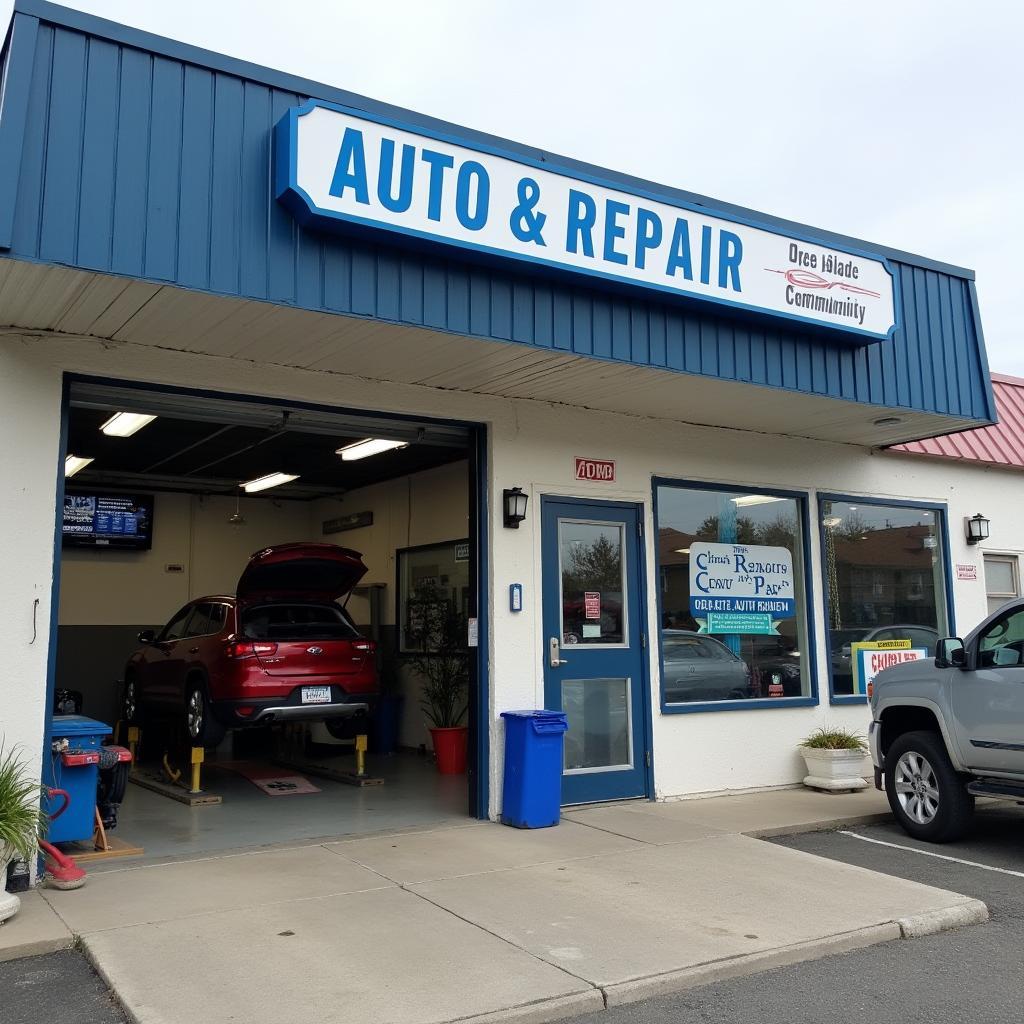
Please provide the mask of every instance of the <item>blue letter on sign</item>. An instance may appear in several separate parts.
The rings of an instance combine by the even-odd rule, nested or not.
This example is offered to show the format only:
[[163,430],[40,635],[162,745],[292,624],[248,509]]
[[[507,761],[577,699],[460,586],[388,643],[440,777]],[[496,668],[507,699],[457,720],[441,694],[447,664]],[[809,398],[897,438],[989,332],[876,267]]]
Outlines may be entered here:
[[346,188],[350,187],[354,190],[356,201],[362,204],[369,204],[365,157],[362,132],[352,128],[346,128],[342,141],[335,171],[329,191],[331,195],[342,198]]
[[733,290],[741,292],[739,269],[742,258],[742,243],[740,238],[732,232],[721,230],[719,238],[719,265],[718,286],[725,289],[728,285],[728,280],[731,276]]
[[618,218],[629,213],[629,205],[610,199],[606,201],[603,257],[607,261],[623,265],[627,264],[627,256],[615,250],[615,241],[625,237],[625,227],[618,224]]
[[666,274],[671,277],[675,276],[677,269],[681,269],[686,280],[693,281],[688,222],[684,219],[677,218],[669,251],[666,269]]
[[581,241],[585,257],[594,257],[594,251],[592,233],[596,217],[596,206],[592,196],[570,188],[568,202],[566,252],[578,253],[577,244]]
[[[461,225],[470,230],[480,230],[487,221],[489,200],[489,177],[485,168],[479,162],[469,160],[461,165],[458,172],[456,198],[456,214]],[[473,178],[476,178],[475,191],[475,211],[470,213],[470,184]]]
[[661,244],[663,231],[661,221],[657,214],[640,206],[637,210],[637,232],[635,254],[635,266],[640,269],[645,268],[647,250],[656,248]]
[[452,157],[438,152],[424,149],[421,154],[421,159],[430,166],[430,172],[428,196],[428,208],[427,215],[430,220],[437,221],[441,220],[441,205],[444,171],[453,167],[454,161]]
[[414,173],[415,147],[403,143],[398,195],[393,197],[392,189],[395,147],[393,140],[383,139],[381,143],[380,163],[377,189],[379,201],[387,209],[393,212],[406,212],[411,205]]

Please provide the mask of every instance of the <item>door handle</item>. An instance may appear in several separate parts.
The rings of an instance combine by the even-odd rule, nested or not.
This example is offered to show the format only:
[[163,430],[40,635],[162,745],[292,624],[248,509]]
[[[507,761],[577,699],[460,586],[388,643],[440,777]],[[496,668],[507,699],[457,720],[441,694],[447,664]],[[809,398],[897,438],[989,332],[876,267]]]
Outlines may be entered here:
[[197,646],[189,649],[189,653],[191,654],[195,654],[199,652],[200,648]]
[[549,667],[556,668],[568,664],[567,660],[560,658],[560,647],[558,637],[551,637],[549,641]]

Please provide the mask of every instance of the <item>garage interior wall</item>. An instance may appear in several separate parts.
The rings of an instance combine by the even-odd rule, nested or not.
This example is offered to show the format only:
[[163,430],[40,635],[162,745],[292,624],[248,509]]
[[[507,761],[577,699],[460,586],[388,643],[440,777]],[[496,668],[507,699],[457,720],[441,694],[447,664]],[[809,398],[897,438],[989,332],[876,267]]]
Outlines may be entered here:
[[[397,633],[395,624],[397,551],[404,548],[461,540],[469,535],[469,495],[468,462],[462,461],[348,492],[341,498],[321,499],[312,503],[314,539],[331,541],[361,552],[368,569],[363,584],[383,586],[382,613],[380,640],[385,652],[394,652],[397,646]],[[399,738],[400,745],[415,748],[430,741],[419,705],[419,681],[407,666],[401,670],[401,690],[406,696]],[[367,511],[373,513],[373,525],[328,536],[322,534],[322,521]],[[358,625],[367,625],[369,616],[369,603],[366,597],[355,594],[348,607]]]
[[[369,571],[363,583],[384,585],[381,642],[393,650],[396,549],[457,539],[467,536],[468,492],[467,463],[460,462],[347,493],[342,499],[321,499],[313,502],[242,498],[238,506],[246,522],[235,526],[228,521],[237,508],[234,498],[173,493],[156,493],[152,550],[135,552],[67,548],[63,553],[58,636],[57,687],[82,691],[85,714],[112,723],[119,717],[117,684],[140,629],[161,627],[186,601],[209,594],[231,594],[250,555],[266,546],[304,540],[327,541],[361,551]],[[416,680],[405,673],[407,697],[401,744],[414,747],[427,741],[418,704]],[[323,521],[363,510],[373,512],[373,527],[324,536]],[[348,606],[359,627],[369,626],[369,601],[356,594]]]

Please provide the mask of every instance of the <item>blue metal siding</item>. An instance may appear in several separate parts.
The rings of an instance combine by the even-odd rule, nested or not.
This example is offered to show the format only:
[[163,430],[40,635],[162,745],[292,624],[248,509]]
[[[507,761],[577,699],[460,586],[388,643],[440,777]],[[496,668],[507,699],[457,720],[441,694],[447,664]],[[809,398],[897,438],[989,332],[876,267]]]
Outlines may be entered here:
[[[275,72],[248,79],[232,72],[245,65],[206,54],[208,67],[188,59],[202,52],[148,37],[152,51],[124,42],[146,40],[141,34],[66,11],[59,18],[97,34],[56,23],[55,8],[23,2],[18,6],[48,14],[32,33],[30,14],[17,14],[9,58],[21,61],[19,102],[4,103],[0,140],[13,135],[21,107],[24,115],[17,190],[0,165],[0,230],[7,210],[13,210],[10,255],[317,310],[358,315],[629,363],[985,421],[994,411],[970,274],[881,250],[895,268],[903,323],[893,340],[856,347],[837,343],[829,331],[794,330],[767,320],[733,319],[673,302],[596,289],[361,240],[320,235],[301,229],[271,194],[271,129],[286,110],[307,100],[310,94],[268,84]],[[33,46],[31,69],[26,68],[19,46]],[[337,91],[324,88],[322,98],[338,100]]]

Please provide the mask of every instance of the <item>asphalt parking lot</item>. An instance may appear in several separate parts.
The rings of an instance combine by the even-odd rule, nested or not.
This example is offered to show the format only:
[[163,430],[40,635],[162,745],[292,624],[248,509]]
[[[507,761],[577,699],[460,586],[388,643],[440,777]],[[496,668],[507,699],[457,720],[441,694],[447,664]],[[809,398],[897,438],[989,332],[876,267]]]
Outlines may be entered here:
[[783,837],[772,841],[830,859],[968,894],[987,902],[992,916],[988,924],[909,941],[900,941],[702,988],[577,1019],[577,1024],[690,1024],[857,1024],[889,1022],[896,1024],[1017,1024],[1024,1015],[1024,807],[993,803],[979,810],[972,835],[960,842],[936,846],[913,841],[894,823]]

